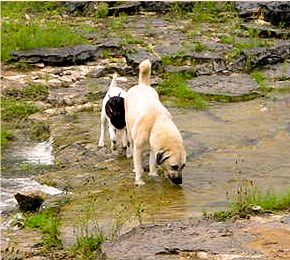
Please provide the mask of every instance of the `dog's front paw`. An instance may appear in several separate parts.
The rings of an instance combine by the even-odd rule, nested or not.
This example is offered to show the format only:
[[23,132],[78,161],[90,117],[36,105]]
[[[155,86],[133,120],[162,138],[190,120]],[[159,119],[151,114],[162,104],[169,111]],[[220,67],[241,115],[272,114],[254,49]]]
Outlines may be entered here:
[[132,158],[132,154],[130,150],[129,152],[127,148],[126,155],[126,156],[129,160],[129,158]]
[[151,171],[147,174],[150,176],[154,177],[158,176],[157,171]]
[[137,180],[135,180],[134,184],[137,186],[141,186],[145,184],[145,182],[143,180],[139,179]]
[[104,147],[104,143],[99,143],[98,146],[99,148],[103,148]]

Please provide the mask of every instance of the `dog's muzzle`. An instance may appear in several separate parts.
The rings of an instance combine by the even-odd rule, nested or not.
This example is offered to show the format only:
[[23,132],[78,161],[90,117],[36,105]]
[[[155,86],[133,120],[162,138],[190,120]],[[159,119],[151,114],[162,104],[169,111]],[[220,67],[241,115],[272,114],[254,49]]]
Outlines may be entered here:
[[170,176],[169,174],[169,178],[171,182],[177,185],[182,184],[182,178],[183,177],[179,176],[174,177],[176,176]]

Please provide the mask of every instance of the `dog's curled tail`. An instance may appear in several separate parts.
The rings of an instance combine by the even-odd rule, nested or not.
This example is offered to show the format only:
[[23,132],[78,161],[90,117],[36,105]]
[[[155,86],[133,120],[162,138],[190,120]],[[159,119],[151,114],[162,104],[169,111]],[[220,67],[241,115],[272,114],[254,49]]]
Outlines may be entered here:
[[147,85],[150,86],[151,67],[151,63],[149,59],[147,59],[143,61],[139,64],[139,84]]
[[116,85],[117,74],[116,71],[113,75],[113,77],[109,87],[109,90],[111,87],[115,87]]

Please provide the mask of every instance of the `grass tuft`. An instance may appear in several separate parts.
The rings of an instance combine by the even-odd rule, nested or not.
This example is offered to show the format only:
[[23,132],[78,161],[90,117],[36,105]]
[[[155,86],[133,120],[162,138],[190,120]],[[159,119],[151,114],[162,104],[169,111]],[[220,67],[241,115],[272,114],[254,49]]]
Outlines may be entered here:
[[173,97],[177,99],[175,103],[179,106],[186,107],[193,107],[197,109],[204,109],[208,106],[207,105],[206,101],[202,98],[202,96],[197,93],[196,93],[189,89],[186,83],[186,80],[190,78],[190,75],[178,73],[179,74],[173,74],[171,75],[158,86],[158,91],[161,96]]
[[13,121],[17,120],[19,121],[23,119],[28,117],[30,115],[35,113],[39,111],[39,109],[35,106],[31,104],[23,102],[24,101],[19,101],[9,98],[4,98],[6,99],[2,99],[1,106],[1,116],[3,121]]
[[100,252],[100,247],[102,243],[103,243],[105,239],[103,235],[99,234],[100,235],[90,235],[78,237],[75,245],[72,250],[73,254],[80,259],[96,259],[96,258]]
[[104,18],[108,16],[109,9],[107,8],[109,7],[107,3],[105,2],[99,2],[96,9],[96,17],[99,18]]
[[257,71],[253,71],[251,74],[252,78],[256,81],[259,86],[262,93],[265,94],[269,92],[270,90],[271,89],[267,86],[266,79],[266,78],[262,72]]
[[24,227],[28,229],[38,229],[42,231],[44,235],[43,244],[44,247],[48,249],[55,248],[62,248],[62,244],[60,238],[60,230],[59,232],[60,225],[60,221],[56,210],[52,209],[48,209],[50,210],[46,210],[39,213],[29,215],[25,218],[24,223]]
[[3,152],[8,146],[9,141],[10,141],[14,139],[14,136],[9,129],[8,129],[2,125],[1,128],[1,152]]
[[290,209],[290,190],[283,192],[276,192],[272,191],[267,193],[259,191],[254,185],[252,181],[246,179],[241,181],[237,188],[231,196],[229,208],[226,210],[221,211],[217,211],[211,214],[204,213],[204,216],[218,221],[225,221],[229,219],[244,218],[248,218],[252,215],[262,214],[268,212],[286,211]]

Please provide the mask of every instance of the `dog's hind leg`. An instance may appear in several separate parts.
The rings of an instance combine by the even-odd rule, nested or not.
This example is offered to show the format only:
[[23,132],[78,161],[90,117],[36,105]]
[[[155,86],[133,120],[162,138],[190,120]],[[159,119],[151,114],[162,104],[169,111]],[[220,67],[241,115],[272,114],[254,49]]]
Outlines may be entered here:
[[101,116],[101,132],[98,146],[100,147],[104,147],[104,138],[107,125],[107,121],[106,116],[104,111],[102,109]]
[[143,185],[146,183],[141,179],[143,170],[142,165],[142,147],[138,145],[138,146],[134,144],[133,147],[133,159],[134,163],[135,177],[135,185],[139,185],[137,186]]
[[132,153],[133,141],[131,135],[130,129],[126,121],[127,126],[126,130],[125,128],[127,143],[127,147],[126,154],[127,158],[132,158]]
[[149,175],[154,177],[157,176],[156,165],[156,161],[155,154],[151,149],[150,151],[149,166]]
[[112,150],[116,150],[116,145],[117,141],[116,130],[112,125],[113,124],[109,123],[109,131],[111,142],[111,148]]

